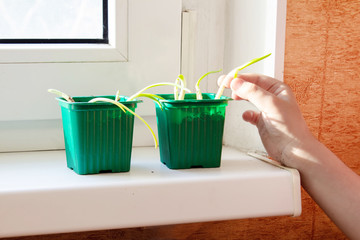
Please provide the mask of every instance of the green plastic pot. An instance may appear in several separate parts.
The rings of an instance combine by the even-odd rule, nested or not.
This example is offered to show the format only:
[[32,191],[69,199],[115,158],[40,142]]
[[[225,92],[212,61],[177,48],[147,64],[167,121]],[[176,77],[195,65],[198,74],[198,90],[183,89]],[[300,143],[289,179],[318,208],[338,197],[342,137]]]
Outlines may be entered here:
[[206,168],[211,168],[220,167],[221,163],[222,142],[225,117],[225,111],[229,98],[224,96],[219,99],[214,99],[216,94],[203,94],[203,100],[196,100],[196,94],[186,94],[184,100],[174,100],[174,94],[157,94],[166,100],[160,100],[162,109],[156,104],[156,111],[159,141],[160,155],[160,159],[168,168],[173,169]]
[[[106,172],[128,172],[130,169],[130,162],[131,158],[133,134],[134,116],[128,112],[124,113],[120,108],[113,104],[104,102],[88,103],[91,99],[98,97],[115,99],[115,96],[95,96],[87,97],[72,97],[76,102],[68,102],[62,98],[57,98],[61,107],[62,119],[66,153],[67,167],[73,170],[78,174],[94,174]],[[129,108],[134,111],[140,101],[137,100],[126,102],[127,97],[121,96],[119,101]]]

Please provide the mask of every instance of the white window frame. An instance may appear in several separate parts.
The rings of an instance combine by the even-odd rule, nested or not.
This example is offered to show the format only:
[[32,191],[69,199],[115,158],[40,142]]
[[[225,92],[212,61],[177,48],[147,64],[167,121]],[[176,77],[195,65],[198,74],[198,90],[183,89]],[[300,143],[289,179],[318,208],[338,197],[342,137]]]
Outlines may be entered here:
[[0,44],[0,63],[19,63],[64,62],[124,62],[128,61],[128,0],[108,0],[108,12],[109,44]]
[[[74,96],[106,95],[115,93],[118,88],[122,95],[129,95],[145,86],[158,82],[172,81],[180,72],[181,26],[181,0],[109,0],[109,36],[110,43],[106,46],[97,44],[90,44],[86,45],[74,44],[72,49],[68,44],[62,46],[53,44],[45,45],[40,44],[28,46],[16,44],[12,50],[7,43],[6,48],[0,49],[0,59],[6,60],[0,63],[0,108],[3,112],[0,116],[0,152],[9,152],[43,150],[64,149],[60,109],[54,95],[50,94],[45,90],[55,88]],[[154,102],[145,100],[138,107],[136,111],[153,126],[157,124],[154,118]],[[145,135],[145,139],[134,137],[134,146],[143,145],[152,145],[151,135],[144,134],[142,122],[134,130],[134,134]],[[111,24],[111,18],[115,20],[115,24]],[[165,88],[158,91],[170,91]]]

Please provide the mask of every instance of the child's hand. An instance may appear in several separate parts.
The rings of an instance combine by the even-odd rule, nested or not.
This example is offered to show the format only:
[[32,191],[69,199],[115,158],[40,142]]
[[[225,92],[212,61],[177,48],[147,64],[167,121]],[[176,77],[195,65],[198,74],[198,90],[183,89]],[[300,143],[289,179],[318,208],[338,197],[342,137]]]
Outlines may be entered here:
[[262,141],[269,155],[273,158],[289,166],[293,166],[291,162],[284,158],[285,153],[287,157],[296,148],[302,145],[303,142],[307,142],[314,139],[307,126],[303,118],[295,98],[290,88],[284,83],[273,78],[267,76],[255,74],[239,74],[237,78],[233,78],[234,73],[232,72],[227,75],[220,77],[218,82],[224,84],[227,88],[231,88],[232,92],[232,98],[236,100],[247,100],[255,105],[261,112],[249,111],[243,112],[243,119],[257,126]]

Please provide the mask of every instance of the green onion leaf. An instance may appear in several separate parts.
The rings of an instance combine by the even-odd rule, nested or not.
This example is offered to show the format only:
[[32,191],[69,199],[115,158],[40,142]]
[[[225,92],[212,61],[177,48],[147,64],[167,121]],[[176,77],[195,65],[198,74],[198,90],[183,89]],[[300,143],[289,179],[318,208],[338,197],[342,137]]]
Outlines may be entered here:
[[155,145],[155,148],[159,147],[158,146],[158,142],[156,136],[154,132],[147,122],[141,117],[133,111],[127,107],[123,104],[119,102],[117,102],[111,99],[105,98],[95,98],[91,100],[90,99],[89,103],[102,102],[106,102],[114,104],[119,107],[124,111],[128,111],[132,114],[138,118],[147,126],[151,133],[153,137]]
[[141,90],[130,97],[129,97],[128,101],[130,101],[134,99],[140,94],[149,89],[153,87],[162,86],[168,86],[166,85],[172,86],[176,86],[188,92],[192,92],[189,89],[185,88],[180,85],[174,83],[166,82],[160,82],[162,83],[158,83],[150,85],[142,89]]
[[195,86],[196,92],[196,96],[197,100],[201,100],[202,99],[202,95],[199,84],[200,84],[201,80],[207,76],[208,75],[213,73],[217,73],[222,71],[222,69],[215,71],[211,71],[205,74],[201,77],[198,80]]
[[185,95],[185,91],[184,88],[186,88],[186,82],[185,78],[181,73],[178,77],[179,80],[180,78],[181,84],[181,85],[183,88],[180,92],[178,99],[180,100],[184,100]]
[[157,95],[149,93],[140,93],[142,94],[138,94],[137,98],[140,97],[146,97],[154,101],[155,101],[155,103],[159,106],[161,110],[163,110],[162,105],[159,100],[159,99],[163,100],[165,99]]
[[[176,86],[174,86],[174,100],[178,100],[179,95],[178,94],[178,89],[180,89]],[[181,80],[178,78],[175,80],[175,84],[178,85],[179,85],[179,84]]]
[[70,102],[75,102],[73,98],[66,94],[58,90],[54,89],[48,89],[48,92],[55,94],[63,98],[67,101]]
[[237,78],[238,72],[247,67],[253,64],[266,58],[270,56],[272,54],[270,53],[262,57],[258,58],[256,58],[241,66],[237,68],[236,69],[234,76],[234,78]]
[[[235,71],[234,78],[237,78],[238,74],[238,72],[247,67],[253,64],[266,58],[271,55],[271,54],[272,53],[268,54],[259,58],[252,59],[252,60],[241,66],[234,69]],[[225,88],[225,85],[223,84],[222,83],[215,97],[215,99],[220,99],[220,98],[222,95]]]
[[119,89],[116,93],[115,100],[116,102],[119,101],[120,97],[120,92]]

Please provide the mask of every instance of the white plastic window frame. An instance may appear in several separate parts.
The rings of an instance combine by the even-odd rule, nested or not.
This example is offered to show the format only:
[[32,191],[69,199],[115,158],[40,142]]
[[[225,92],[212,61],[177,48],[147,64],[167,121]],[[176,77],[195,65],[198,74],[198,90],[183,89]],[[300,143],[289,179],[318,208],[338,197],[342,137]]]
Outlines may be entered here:
[[0,63],[39,63],[62,62],[124,62],[128,61],[128,0],[108,0],[108,10],[109,44],[0,44]]
[[[69,45],[59,46],[50,45],[44,46],[37,45],[23,46],[16,45],[17,49],[10,50],[0,51],[0,59],[5,58],[2,54],[7,51],[7,59],[5,63],[0,61],[1,80],[0,84],[2,104],[0,104],[2,111],[0,122],[0,152],[11,152],[64,149],[64,144],[59,107],[53,96],[45,91],[49,88],[55,88],[76,96],[100,94],[110,94],[118,88],[121,88],[121,94],[126,95],[149,84],[170,79],[180,71],[181,25],[181,0],[153,0],[149,1],[139,0],[109,0],[109,39],[110,43],[106,46],[99,48],[98,44],[81,46],[77,44],[69,50]],[[141,137],[146,130],[140,120],[139,127],[134,128],[134,136],[138,134],[132,146],[152,146],[153,142],[150,134],[145,134],[145,138]],[[156,120],[153,116],[153,102],[145,101],[136,111],[147,120],[152,127],[156,126]],[[13,96],[28,96],[30,91],[33,97],[24,103],[22,97],[17,97],[12,101],[8,101]],[[157,64],[167,64],[167,68],[159,71]],[[83,52],[88,55],[88,59],[79,59],[79,55]],[[106,51],[111,53],[114,58],[105,58]],[[48,62],[39,58],[42,54],[49,58]],[[130,79],[129,84],[123,84],[122,79]],[[25,61],[30,55],[35,55],[31,61]],[[13,62],[15,54],[21,60]],[[144,41],[143,35],[149,37],[149,41]],[[154,60],[149,64],[147,59]],[[163,19],[169,19],[165,23]],[[127,30],[131,27],[133,31]]]

